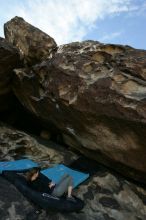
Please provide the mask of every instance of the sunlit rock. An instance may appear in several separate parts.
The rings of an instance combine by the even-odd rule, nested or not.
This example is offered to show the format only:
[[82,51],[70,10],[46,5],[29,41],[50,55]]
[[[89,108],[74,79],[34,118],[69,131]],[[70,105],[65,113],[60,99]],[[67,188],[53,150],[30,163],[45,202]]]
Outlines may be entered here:
[[56,48],[56,43],[53,38],[50,37],[50,36],[26,22],[23,18],[19,17],[16,16],[5,24],[4,27],[5,37],[7,41],[8,41],[18,48],[19,48],[21,54],[24,59],[25,63],[29,65],[34,64],[50,56]]

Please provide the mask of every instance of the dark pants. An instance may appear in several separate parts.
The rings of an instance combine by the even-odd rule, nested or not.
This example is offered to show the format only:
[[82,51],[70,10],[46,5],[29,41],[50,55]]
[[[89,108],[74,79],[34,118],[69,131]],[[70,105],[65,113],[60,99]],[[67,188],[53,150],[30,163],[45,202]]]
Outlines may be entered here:
[[57,183],[52,193],[52,195],[59,197],[61,196],[66,192],[67,192],[69,186],[72,186],[73,188],[73,179],[70,175],[66,174],[64,174],[60,181]]

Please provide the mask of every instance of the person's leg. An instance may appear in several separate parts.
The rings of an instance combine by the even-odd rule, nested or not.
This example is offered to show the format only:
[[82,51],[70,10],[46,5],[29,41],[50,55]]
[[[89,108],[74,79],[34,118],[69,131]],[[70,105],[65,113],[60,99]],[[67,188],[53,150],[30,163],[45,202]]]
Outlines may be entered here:
[[71,176],[68,174],[64,174],[56,185],[56,186],[61,184],[61,182],[65,181],[63,180],[69,177]]
[[65,177],[60,180],[60,181],[55,187],[52,193],[52,195],[60,197],[58,196],[62,196],[65,192],[68,192],[68,197],[70,197],[72,192],[73,186],[73,181],[72,177],[68,175],[68,176]]
[[69,186],[68,189],[67,196],[69,197],[73,196],[72,195],[73,186]]

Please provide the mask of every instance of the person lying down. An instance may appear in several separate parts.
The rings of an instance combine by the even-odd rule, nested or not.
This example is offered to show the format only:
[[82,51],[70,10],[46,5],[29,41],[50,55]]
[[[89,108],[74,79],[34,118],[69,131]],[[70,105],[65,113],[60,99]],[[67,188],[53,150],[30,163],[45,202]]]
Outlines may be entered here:
[[57,197],[61,197],[64,193],[67,193],[67,199],[73,201],[75,201],[75,199],[72,195],[73,187],[73,179],[70,175],[66,174],[65,173],[57,184],[55,183],[44,175],[40,173],[40,168],[33,168],[27,172],[26,175],[26,179],[29,186],[31,188],[39,192],[44,193],[50,194]]

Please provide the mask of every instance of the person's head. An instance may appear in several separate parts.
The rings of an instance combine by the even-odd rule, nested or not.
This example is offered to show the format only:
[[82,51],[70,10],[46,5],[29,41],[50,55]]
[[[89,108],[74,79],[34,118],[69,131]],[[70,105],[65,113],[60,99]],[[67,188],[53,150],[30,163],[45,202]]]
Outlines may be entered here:
[[38,178],[40,170],[40,168],[36,167],[37,168],[33,168],[26,173],[26,178],[28,181],[32,181]]

